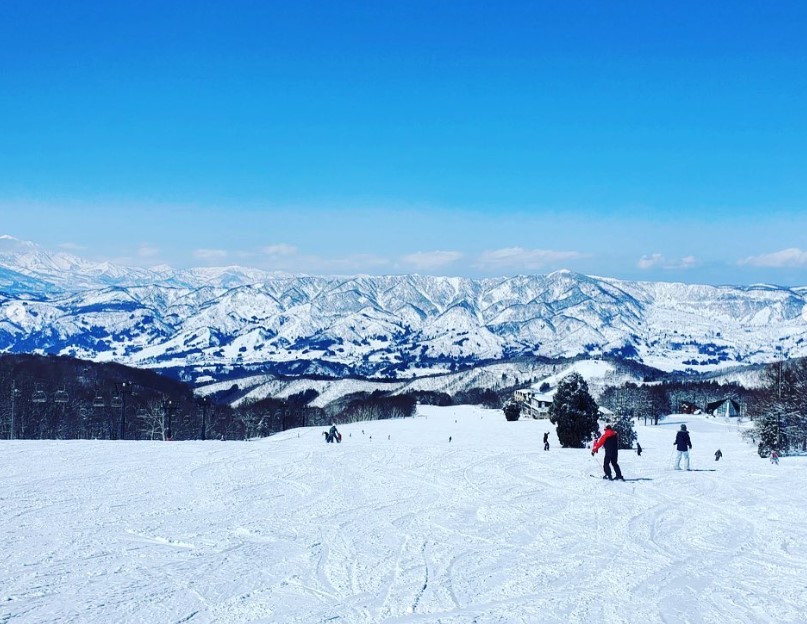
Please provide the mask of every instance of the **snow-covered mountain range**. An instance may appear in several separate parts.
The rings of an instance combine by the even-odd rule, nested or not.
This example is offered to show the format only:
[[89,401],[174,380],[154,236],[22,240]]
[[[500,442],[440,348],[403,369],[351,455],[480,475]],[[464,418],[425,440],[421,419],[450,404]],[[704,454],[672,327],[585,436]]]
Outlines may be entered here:
[[236,368],[295,375],[347,375],[401,379],[454,370],[463,365],[512,359],[520,356],[569,357],[579,355],[617,355],[663,369],[704,371],[807,355],[807,289],[762,285],[743,287],[624,281],[560,271],[549,274],[481,279],[413,275],[326,277],[282,275],[238,267],[178,270],[165,266],[148,269],[93,263],[70,254],[48,252],[33,244],[6,236],[0,237],[0,351],[64,354],[99,361],[116,361],[136,366],[209,372],[213,378]]

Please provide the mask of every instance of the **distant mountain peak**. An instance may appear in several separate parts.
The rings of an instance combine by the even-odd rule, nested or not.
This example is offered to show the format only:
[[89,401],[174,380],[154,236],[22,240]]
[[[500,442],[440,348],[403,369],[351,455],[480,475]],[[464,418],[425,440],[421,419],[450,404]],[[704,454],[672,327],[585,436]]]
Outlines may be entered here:
[[600,354],[635,360],[659,369],[705,371],[807,355],[807,288],[710,286],[659,282],[635,282],[584,275],[565,269],[548,274],[479,279],[406,275],[331,277],[289,275],[236,266],[178,269],[163,265],[147,268],[124,267],[106,262],[93,263],[62,252],[51,253],[29,242],[4,234],[0,240],[0,351],[52,353],[159,368],[210,370],[239,366],[293,375],[302,370],[328,370],[338,374],[397,378],[433,374],[490,361],[539,356],[554,358]]
[[29,252],[38,249],[42,249],[37,245],[30,241],[23,240],[8,234],[0,235],[0,253],[8,253]]

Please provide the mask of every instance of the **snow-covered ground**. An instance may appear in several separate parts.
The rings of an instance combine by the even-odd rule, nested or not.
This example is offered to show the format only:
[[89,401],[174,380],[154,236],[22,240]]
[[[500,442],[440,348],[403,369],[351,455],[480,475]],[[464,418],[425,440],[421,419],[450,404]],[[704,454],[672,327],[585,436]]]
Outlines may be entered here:
[[[0,532],[5,539],[0,565],[0,622],[28,623],[338,623],[423,622],[453,624],[572,622],[804,622],[807,618],[807,491],[804,487],[806,458],[784,458],[778,467],[761,458],[739,437],[736,423],[674,415],[658,427],[638,427],[643,456],[623,450],[619,458],[628,483],[601,481],[599,463],[585,450],[560,450],[552,432],[552,448],[544,453],[540,438],[551,427],[547,421],[506,422],[501,412],[469,407],[421,408],[417,419],[345,424],[343,444],[325,444],[320,429],[300,429],[252,442],[184,442],[0,441]],[[684,417],[692,434],[694,472],[671,471],[673,437]],[[725,455],[719,463],[712,458],[718,446]]]

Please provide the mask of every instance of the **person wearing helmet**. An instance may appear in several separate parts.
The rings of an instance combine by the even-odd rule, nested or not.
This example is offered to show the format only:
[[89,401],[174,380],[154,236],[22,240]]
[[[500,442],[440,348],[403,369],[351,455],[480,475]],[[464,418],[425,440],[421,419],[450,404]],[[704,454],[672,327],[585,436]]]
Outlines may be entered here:
[[[606,425],[604,433],[595,443],[591,451],[592,456],[596,454],[601,446],[605,448],[605,455],[603,467],[605,473],[603,479],[613,480],[613,478],[624,481],[620,468],[617,462],[618,458],[618,435],[611,425]],[[614,478],[611,474],[611,467],[613,467],[615,474]]]
[[675,470],[679,470],[681,469],[680,465],[682,457],[684,457],[686,470],[690,471],[690,460],[689,451],[692,447],[689,433],[685,424],[681,424],[680,430],[677,433],[674,445],[676,446],[677,454],[675,465]]

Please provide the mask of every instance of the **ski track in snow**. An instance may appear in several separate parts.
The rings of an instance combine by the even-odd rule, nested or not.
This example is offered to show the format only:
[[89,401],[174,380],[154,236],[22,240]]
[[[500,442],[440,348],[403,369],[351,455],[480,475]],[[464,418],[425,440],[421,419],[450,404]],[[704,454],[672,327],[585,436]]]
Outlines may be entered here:
[[[506,422],[500,411],[469,407],[419,407],[422,418],[343,425],[343,444],[324,444],[319,428],[299,429],[251,442],[188,442],[0,441],[0,529],[7,539],[0,567],[0,624],[165,622],[171,624],[423,622],[433,624],[684,622],[804,622],[807,569],[807,495],[802,485],[807,458],[784,458],[778,467],[758,457],[739,435],[737,424],[700,417],[671,417],[658,426],[636,427],[645,453],[620,452],[620,464],[626,476],[652,479],[623,483],[587,478],[601,473],[602,454],[560,448],[548,421]],[[672,471],[672,440],[683,418],[693,437],[693,472]],[[550,451],[542,451],[543,431],[552,431]],[[712,455],[719,446],[725,459],[714,463]]]

